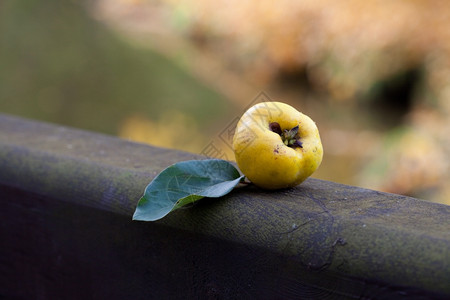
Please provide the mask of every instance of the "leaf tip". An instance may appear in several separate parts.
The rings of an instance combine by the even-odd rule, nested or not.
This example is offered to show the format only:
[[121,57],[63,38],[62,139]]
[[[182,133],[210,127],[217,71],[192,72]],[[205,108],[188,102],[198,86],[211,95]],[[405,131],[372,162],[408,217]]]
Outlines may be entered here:
[[132,217],[132,220],[135,221],[139,221],[140,220],[136,213],[137,212],[135,212]]

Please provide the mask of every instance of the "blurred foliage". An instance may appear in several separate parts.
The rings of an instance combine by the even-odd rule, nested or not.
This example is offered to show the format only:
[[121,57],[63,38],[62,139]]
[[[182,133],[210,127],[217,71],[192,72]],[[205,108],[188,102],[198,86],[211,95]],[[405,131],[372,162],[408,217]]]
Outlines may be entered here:
[[[50,0],[45,2],[7,0],[0,4],[0,111],[116,134],[143,142],[199,152],[206,142],[242,111],[259,91],[266,90],[278,100],[290,103],[309,115],[319,124],[326,157],[316,176],[325,179],[418,197],[450,204],[450,7],[445,0],[417,1],[345,0],[341,1],[311,0],[252,1],[158,0],[94,0],[83,2],[84,8],[74,2]],[[228,159],[233,154],[226,144],[211,148]]]
[[[175,122],[189,122],[189,128],[203,127],[208,128],[219,119],[224,119],[231,112],[230,107],[225,98],[197,80],[190,74],[164,56],[153,51],[132,46],[102,24],[93,20],[87,13],[84,7],[73,1],[47,0],[49,1],[1,1],[0,9],[0,111],[19,115],[112,134],[117,134],[120,127],[136,114],[147,121],[156,120],[162,124],[173,122],[175,117],[182,116]],[[156,136],[168,133],[150,125],[146,134]],[[199,146],[185,145],[182,138],[176,148],[199,151]],[[198,130],[194,132],[199,139],[202,133]],[[170,110],[172,114],[161,114]],[[173,131],[172,136],[178,135]]]
[[448,53],[450,32],[448,28],[450,9],[445,0],[419,1],[387,1],[371,0],[362,2],[357,0],[332,1],[322,0],[296,1],[291,0],[273,1],[185,1],[165,0],[175,13],[182,13],[184,21],[181,30],[204,47],[208,47],[236,62],[233,66],[242,70],[255,82],[269,82],[283,72],[293,72],[303,69],[307,74],[307,79],[314,88],[327,91],[334,100],[363,100],[374,84],[378,81],[406,71],[424,66],[429,71],[443,68],[432,64],[437,59],[445,59]]

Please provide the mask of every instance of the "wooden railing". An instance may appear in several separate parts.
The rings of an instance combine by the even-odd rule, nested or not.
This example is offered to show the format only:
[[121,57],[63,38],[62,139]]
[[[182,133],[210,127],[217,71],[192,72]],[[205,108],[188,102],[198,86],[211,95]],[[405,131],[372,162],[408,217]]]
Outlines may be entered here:
[[0,299],[313,299],[421,299],[450,298],[450,207],[412,198],[314,179],[309,179],[296,188],[273,192],[264,191],[251,186],[238,189],[220,199],[203,199],[190,208],[178,210],[157,222],[139,222],[130,220],[137,202],[148,182],[161,170],[177,161],[202,158],[197,155],[138,144],[112,137],[8,116],[0,116]]

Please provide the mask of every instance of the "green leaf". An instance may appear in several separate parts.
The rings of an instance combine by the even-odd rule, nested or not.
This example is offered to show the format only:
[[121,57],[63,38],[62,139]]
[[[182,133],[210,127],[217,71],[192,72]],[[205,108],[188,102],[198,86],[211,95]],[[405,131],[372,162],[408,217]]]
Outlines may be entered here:
[[214,159],[206,160],[193,160],[180,162],[168,167],[155,177],[151,183],[146,188],[144,195],[139,201],[135,212],[133,216],[133,220],[154,221],[162,218],[170,212],[183,206],[198,200],[204,197],[209,197],[213,198],[220,197],[228,193],[244,178],[232,164],[224,160]]

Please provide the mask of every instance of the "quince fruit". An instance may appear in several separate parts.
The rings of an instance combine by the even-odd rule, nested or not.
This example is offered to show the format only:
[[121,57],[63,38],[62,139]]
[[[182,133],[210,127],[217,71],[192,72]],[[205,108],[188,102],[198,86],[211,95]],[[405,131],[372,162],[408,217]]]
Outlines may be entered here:
[[280,102],[261,102],[248,109],[238,122],[233,140],[233,148],[238,166],[245,176],[257,186],[266,189],[276,189],[293,187],[301,183],[315,171],[321,163],[323,155],[323,150],[318,129],[314,121],[291,106]]

